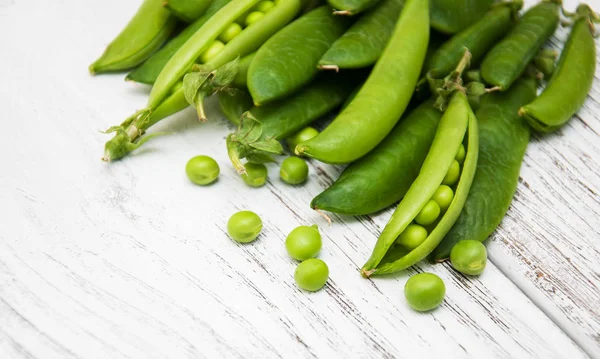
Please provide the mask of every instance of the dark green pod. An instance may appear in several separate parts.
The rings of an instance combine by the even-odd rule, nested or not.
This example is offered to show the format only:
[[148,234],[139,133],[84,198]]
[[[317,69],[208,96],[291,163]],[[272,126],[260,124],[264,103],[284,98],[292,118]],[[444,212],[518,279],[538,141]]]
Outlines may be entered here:
[[249,68],[257,52],[255,52],[241,58],[238,67],[238,71],[232,83],[233,86],[246,89],[247,85],[247,80]]
[[318,61],[333,43],[340,37],[350,24],[350,20],[346,17],[334,16],[329,6],[321,6],[296,20],[287,26],[272,37],[260,48],[250,66],[248,76],[248,87],[256,105],[261,105],[287,96],[309,83],[318,73]]
[[379,0],[327,0],[330,5],[335,9],[337,15],[355,15],[364,11],[376,5],[381,1]]
[[324,69],[347,69],[368,67],[374,64],[381,55],[390,38],[403,6],[405,0],[385,0],[380,4],[371,10],[363,15],[337,40],[333,44],[329,50],[322,57],[319,62],[319,66]]
[[459,32],[468,27],[480,19],[489,9],[494,0],[431,0],[430,6],[431,26],[438,31],[447,34],[454,34]]
[[201,17],[210,4],[211,4],[212,0],[166,0],[163,5],[168,8],[172,13],[180,19],[187,22],[192,22]]
[[383,142],[367,155],[345,169],[337,181],[331,186],[312,200],[311,205],[312,209],[352,215],[362,215],[374,213],[389,207],[402,198],[416,178],[435,136],[442,113],[433,107],[433,100],[425,102],[407,115],[392,131]]
[[205,24],[208,19],[224,6],[232,0],[214,0],[206,10],[205,14],[189,25],[181,32],[163,47],[146,60],[143,64],[127,75],[126,79],[128,80],[146,84],[153,84],[165,65],[183,44],[199,29]]
[[506,3],[493,8],[474,24],[451,38],[429,57],[425,67],[427,71],[433,70],[441,74],[446,74],[455,68],[464,54],[464,47],[468,48],[471,54],[471,67],[476,67],[483,58],[488,50],[494,46],[512,27],[515,14],[523,4],[519,2],[513,3]]
[[481,65],[481,72],[484,80],[489,84],[497,87],[503,91],[508,89],[516,79],[521,76],[543,45],[547,41],[557,28],[559,21],[560,0],[547,0],[531,8],[525,13],[508,35],[488,52]]
[[453,246],[460,240],[476,240],[482,242],[490,236],[501,222],[509,207],[517,187],[521,165],[530,137],[530,132],[525,121],[517,115],[519,107],[533,100],[536,95],[536,81],[530,78],[518,80],[512,88],[505,92],[495,92],[485,95],[476,114],[479,124],[479,156],[477,168],[473,182],[463,210],[457,221],[438,246],[430,256],[430,260],[438,262],[448,259]]
[[[580,5],[577,12],[578,18],[573,27],[568,40],[562,52],[558,63],[548,84],[540,96],[531,103],[523,107],[519,112],[528,122],[531,127],[538,131],[545,132],[552,132],[564,125],[583,105],[593,84],[596,67],[596,47],[593,27],[590,26],[592,10],[586,5]],[[550,67],[552,63],[550,59]]]
[[239,125],[240,119],[243,113],[251,109],[253,105],[252,99],[249,93],[246,89],[235,89],[231,91],[222,91],[218,93],[219,106],[222,112],[229,121],[235,125]]

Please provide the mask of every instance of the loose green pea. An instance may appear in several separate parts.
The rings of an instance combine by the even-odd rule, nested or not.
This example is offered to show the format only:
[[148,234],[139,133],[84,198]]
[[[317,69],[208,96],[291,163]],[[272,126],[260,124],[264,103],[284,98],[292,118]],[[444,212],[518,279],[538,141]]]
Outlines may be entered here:
[[249,26],[258,21],[264,16],[264,13],[259,11],[253,11],[246,17],[245,22],[244,22],[246,26]]
[[252,187],[261,187],[265,185],[267,180],[268,171],[265,165],[260,163],[255,163],[249,162],[245,164],[246,174],[242,175],[242,177],[246,184]]
[[200,185],[207,185],[213,182],[218,178],[220,171],[219,165],[215,160],[208,156],[201,155],[192,158],[187,162],[186,167],[186,173],[189,179],[194,183]]
[[309,171],[307,163],[302,159],[298,157],[287,157],[282,163],[280,170],[280,176],[283,181],[289,184],[295,185],[303,183],[307,180]]
[[256,6],[256,10],[263,13],[267,13],[268,12],[275,7],[275,3],[272,1],[262,1]]
[[219,36],[219,40],[223,42],[223,43],[227,43],[229,42],[239,34],[242,32],[242,26],[237,23],[231,23]]
[[427,230],[423,227],[419,225],[415,224],[411,224],[401,233],[396,242],[406,249],[410,251],[416,248],[425,241],[428,235]]
[[458,163],[459,161],[459,164],[462,164],[464,161],[466,157],[466,152],[465,148],[463,144],[461,144],[455,158]]
[[430,273],[421,273],[411,277],[406,283],[404,289],[405,296],[409,305],[415,310],[420,312],[424,312],[432,310],[438,307],[444,300],[446,288],[444,282],[437,275]]
[[451,165],[448,171],[448,172],[442,182],[442,184],[450,186],[452,186],[457,183],[460,177],[461,171],[460,165],[458,161],[454,160]]
[[236,241],[242,243],[248,243],[254,241],[258,236],[262,229],[263,224],[261,218],[253,212],[249,211],[240,211],[231,216],[226,227],[231,238]]
[[434,223],[438,218],[441,212],[441,208],[434,200],[430,200],[415,218],[416,222],[422,225],[429,225]]
[[299,264],[295,271],[294,278],[299,288],[309,291],[319,291],[325,284],[329,275],[329,269],[325,262],[319,259],[313,258],[304,261]]
[[291,151],[293,152],[298,144],[309,140],[315,137],[319,134],[319,131],[312,127],[308,126],[306,127],[287,138],[287,143]]
[[317,225],[311,226],[301,226],[294,229],[286,238],[286,248],[289,255],[294,259],[302,261],[316,257],[320,251],[322,246],[322,240]]
[[225,48],[225,44],[219,40],[215,40],[205,51],[200,57],[201,64],[202,63],[206,63],[208,62],[217,55]]
[[452,202],[454,198],[454,193],[452,189],[446,185],[441,185],[434,194],[432,198],[439,206],[442,212],[444,212],[448,209]]
[[456,270],[467,275],[480,275],[485,270],[487,262],[487,251],[485,245],[478,241],[472,240],[463,240],[456,243],[452,249],[450,255],[451,263]]

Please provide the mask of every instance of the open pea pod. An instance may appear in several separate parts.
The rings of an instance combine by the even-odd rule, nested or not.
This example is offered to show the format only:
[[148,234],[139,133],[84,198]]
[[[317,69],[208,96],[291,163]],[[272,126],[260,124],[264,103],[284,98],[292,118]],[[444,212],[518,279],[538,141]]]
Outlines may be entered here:
[[[457,219],[464,205],[471,186],[477,165],[479,143],[477,121],[469,104],[466,94],[461,91],[456,91],[451,96],[448,106],[441,119],[432,145],[418,176],[398,206],[379,238],[370,258],[362,268],[361,273],[364,277],[368,277],[392,273],[408,268],[425,258],[434,250]],[[438,204],[434,196],[442,185],[454,188],[450,203],[445,212],[441,208],[445,204]],[[466,155],[462,167],[458,169],[458,179],[456,172],[456,156],[465,140]]]

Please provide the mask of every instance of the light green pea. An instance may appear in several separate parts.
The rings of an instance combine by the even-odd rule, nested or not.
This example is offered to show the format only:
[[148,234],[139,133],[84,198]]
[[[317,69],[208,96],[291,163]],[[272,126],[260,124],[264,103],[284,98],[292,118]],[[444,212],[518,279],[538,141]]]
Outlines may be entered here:
[[311,226],[301,226],[294,229],[286,238],[286,248],[289,255],[293,258],[301,261],[316,257],[320,251],[322,246],[322,240],[317,225]]
[[432,224],[437,220],[441,212],[441,208],[434,200],[430,200],[425,206],[419,213],[414,220],[419,224],[424,225],[424,226]]
[[438,307],[444,300],[446,288],[444,282],[436,275],[432,273],[421,273],[411,277],[406,283],[404,289],[405,296],[409,305],[415,310],[420,312],[424,312],[432,310]]
[[448,171],[448,172],[442,182],[442,184],[449,186],[452,186],[457,183],[460,177],[461,171],[460,165],[458,161],[454,160],[451,165]]
[[441,185],[434,194],[432,198],[439,206],[442,212],[447,211],[452,202],[454,198],[454,194],[453,189],[446,185]]
[[298,144],[309,140],[315,137],[319,134],[319,131],[312,127],[308,126],[288,137],[286,141],[291,151],[293,152]]
[[313,258],[304,261],[299,264],[295,271],[294,278],[299,288],[309,291],[319,291],[325,284],[329,275],[329,269],[325,262],[319,259]]
[[255,163],[249,162],[244,165],[246,170],[246,174],[242,175],[242,177],[246,184],[252,187],[261,187],[265,185],[267,180],[268,171],[265,165],[260,163]]
[[267,13],[268,12],[275,7],[275,3],[272,1],[262,1],[256,6],[256,10],[263,13]]
[[461,165],[463,163],[466,157],[466,153],[465,146],[462,144],[461,144],[455,158]]
[[186,167],[186,173],[189,179],[194,183],[200,185],[207,185],[213,182],[218,178],[220,171],[218,163],[212,158],[208,156],[201,155],[192,158],[187,162]]
[[480,275],[485,270],[487,262],[487,251],[485,245],[478,241],[472,240],[464,240],[457,242],[452,249],[450,255],[451,263],[456,270],[464,274],[471,275]]
[[256,213],[249,211],[240,211],[231,216],[227,225],[227,231],[231,238],[236,241],[242,243],[248,243],[255,240],[261,232],[263,224],[261,218]]
[[307,163],[302,159],[298,157],[288,157],[282,162],[280,170],[280,176],[283,181],[289,184],[296,185],[304,183],[307,179],[309,170]]
[[244,22],[246,26],[249,26],[258,21],[264,16],[264,13],[262,12],[257,11],[253,11],[247,16]]
[[219,40],[215,40],[200,57],[201,64],[202,63],[206,63],[208,62],[217,55],[225,48],[225,44]]
[[401,233],[396,242],[407,250],[411,251],[416,248],[425,241],[428,235],[427,230],[423,227],[419,225],[415,224],[411,224]]
[[229,42],[244,30],[242,28],[238,23],[231,23],[219,36],[219,40],[226,44],[227,43]]

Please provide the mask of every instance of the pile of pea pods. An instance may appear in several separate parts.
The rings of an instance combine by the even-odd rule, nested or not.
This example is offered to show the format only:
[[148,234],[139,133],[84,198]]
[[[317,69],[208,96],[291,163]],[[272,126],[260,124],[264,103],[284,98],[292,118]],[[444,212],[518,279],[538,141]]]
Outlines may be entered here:
[[[146,107],[105,132],[115,134],[105,145],[104,161],[120,160],[160,133],[145,134],[153,125],[192,105],[201,121],[207,121],[203,100],[216,94],[223,115],[238,128],[227,137],[223,147],[242,180],[251,187],[265,186],[268,175],[265,164],[288,152],[281,164],[280,178],[291,185],[302,185],[308,178],[307,159],[346,166],[339,178],[309,203],[315,211],[367,216],[393,206],[397,207],[360,272],[365,277],[396,273],[427,259],[433,263],[450,260],[456,270],[469,276],[482,274],[488,256],[482,243],[494,232],[508,210],[517,186],[520,168],[532,131],[551,132],[560,129],[582,106],[592,86],[596,66],[595,24],[599,19],[590,7],[581,3],[573,14],[564,9],[560,0],[542,0],[525,9],[521,0],[144,0],[135,15],[89,70],[93,73],[128,71],[127,79],[152,86]],[[301,261],[295,277],[301,288],[313,291],[324,287],[328,277],[327,265],[316,258],[322,246],[317,227],[300,227],[288,236],[287,250],[293,258]],[[405,286],[406,299],[415,310],[426,311],[437,307],[445,297],[443,283],[436,275],[414,276]],[[233,215],[227,227],[233,240],[246,243],[258,238],[263,223],[253,212],[245,211]],[[209,156],[193,157],[185,169],[191,181],[199,185],[211,184],[219,175],[219,165]],[[568,40],[560,53],[545,46],[560,24],[569,30]]]

